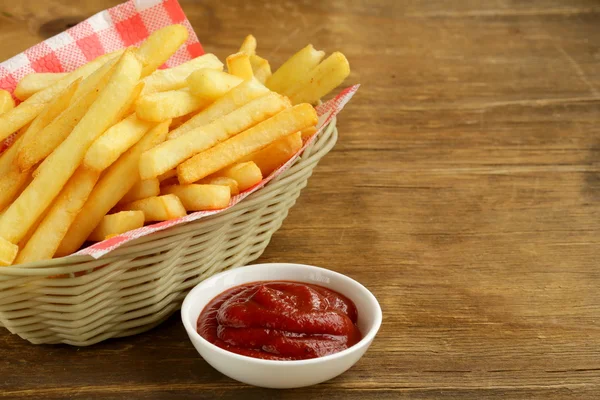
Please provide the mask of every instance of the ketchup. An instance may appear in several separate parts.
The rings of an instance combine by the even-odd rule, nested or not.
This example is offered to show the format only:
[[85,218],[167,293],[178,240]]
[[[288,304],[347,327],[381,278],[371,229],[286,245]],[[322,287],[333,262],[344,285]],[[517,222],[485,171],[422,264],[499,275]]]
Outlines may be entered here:
[[234,287],[222,293],[209,302],[200,314],[197,324],[197,331],[205,339],[221,348],[239,354],[256,358],[275,360],[300,360],[320,357],[339,352],[361,341],[361,334],[356,325],[357,311],[352,301],[335,291],[316,285],[284,281],[261,281]]

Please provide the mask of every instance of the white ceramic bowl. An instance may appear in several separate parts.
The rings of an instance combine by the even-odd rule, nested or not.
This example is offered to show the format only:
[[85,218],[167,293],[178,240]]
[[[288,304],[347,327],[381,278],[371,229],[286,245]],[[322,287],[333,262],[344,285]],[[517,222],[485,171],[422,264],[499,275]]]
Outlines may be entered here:
[[[346,276],[326,269],[301,264],[272,263],[274,264],[260,264],[237,268],[220,273],[205,280],[192,289],[185,299],[181,311],[182,320],[189,337],[199,354],[214,368],[231,378],[252,385],[270,388],[295,388],[317,384],[336,377],[354,365],[368,349],[380,327],[382,320],[382,314],[380,306],[373,294],[358,282]],[[359,343],[341,352],[319,358],[293,361],[278,361],[258,359],[240,355],[222,349],[207,341],[197,333],[196,326],[199,315],[208,302],[227,289],[253,281],[283,280],[317,284],[341,293],[353,301],[357,308],[358,314],[357,326],[364,337]]]

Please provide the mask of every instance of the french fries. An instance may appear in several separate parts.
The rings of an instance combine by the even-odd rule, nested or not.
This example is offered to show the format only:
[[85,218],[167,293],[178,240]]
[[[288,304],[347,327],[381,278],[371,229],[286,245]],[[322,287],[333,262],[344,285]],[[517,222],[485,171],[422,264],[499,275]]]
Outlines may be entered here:
[[229,73],[238,77],[244,80],[249,80],[253,78],[253,74],[252,67],[250,63],[249,55],[245,53],[239,52],[231,55],[226,58],[226,62]]
[[314,104],[322,97],[341,84],[350,73],[350,69],[349,64],[345,56],[339,52],[334,52],[316,67],[307,74],[305,80],[297,83],[296,85],[285,90],[285,94],[289,96],[293,104],[305,103]]
[[253,73],[254,77],[264,85],[268,79],[272,76],[271,68],[269,62],[265,59],[257,55],[253,54],[249,58]]
[[[141,180],[134,185],[123,197],[117,204],[123,204],[128,203],[145,198],[160,195],[160,184],[159,179],[155,178],[153,179]],[[175,171],[173,171],[173,176],[175,176]]]
[[113,236],[121,234],[131,230],[138,229],[144,225],[144,213],[141,211],[124,211],[116,213],[105,215],[101,221],[88,238],[89,241],[94,241],[96,242],[104,240]]
[[248,54],[250,56],[255,54],[256,52],[257,45],[257,41],[255,37],[251,34],[246,36],[240,48],[239,52]]
[[131,211],[138,210],[144,212],[144,220],[147,222],[165,221],[178,218],[187,215],[186,210],[177,196],[173,194],[167,194],[162,196],[155,196],[136,201],[120,206],[120,209],[127,211]]
[[143,80],[145,86],[142,95],[184,88],[187,85],[186,80],[192,72],[201,69],[210,69],[219,71],[223,71],[223,63],[217,57],[212,54],[205,54],[180,65],[169,69],[157,70]]
[[75,99],[77,99],[83,95],[91,91],[97,91],[97,87],[103,82],[105,82],[106,77],[111,75],[115,68],[117,64],[121,59],[122,55],[121,56],[112,58],[108,60],[102,65],[84,79],[79,86],[74,96]]
[[[265,84],[267,80],[272,74],[269,62],[256,54],[257,43],[256,38],[252,35],[247,35],[240,48],[239,53],[243,53],[249,56],[249,61],[251,66],[252,74],[260,83]],[[243,68],[248,68],[245,64]],[[246,74],[250,77],[250,73]]]
[[221,97],[226,93],[243,82],[242,79],[224,72],[210,69],[201,69],[194,72],[188,77],[187,82],[191,93],[196,96],[205,99],[210,100],[211,102]]
[[135,104],[143,89],[145,84],[144,84],[143,80],[136,85],[129,98],[125,104],[121,109],[115,121],[115,124],[121,121],[125,116],[129,116],[135,112]]
[[44,103],[27,103],[27,101],[20,104],[16,107],[1,115],[0,116],[0,141],[2,141],[21,128],[29,123],[44,109],[45,105]]
[[0,155],[0,176],[4,175],[13,169],[16,157],[23,138],[23,134],[19,134],[18,136],[11,146],[2,153]]
[[269,90],[258,82],[251,80],[243,83],[233,89],[225,95],[216,101],[170,133],[168,139],[171,140],[193,129],[206,125],[246,104],[252,100],[269,92]]
[[56,252],[59,257],[73,253],[80,247],[106,214],[119,202],[140,179],[138,171],[139,167],[139,157],[146,150],[163,141],[166,137],[170,121],[168,120],[155,126],[135,145],[126,152],[104,172],[82,209],[72,224]]
[[310,126],[316,125],[318,121],[317,114],[313,107],[308,104],[301,104],[285,110],[249,129],[198,154],[181,164],[177,168],[178,179],[181,184],[192,183],[236,162],[243,157],[261,149],[280,138]]
[[[101,91],[105,88],[109,81],[116,66],[111,60],[102,66],[79,85],[74,95],[75,99],[66,110],[62,112],[59,116],[36,134],[30,138],[26,144],[21,146],[17,158],[17,164],[22,171],[28,170],[52,153],[65,139],[74,129],[98,97]],[[82,87],[87,87],[86,92],[81,92]],[[90,84],[95,82],[95,86]],[[33,176],[37,176],[36,171]]]
[[19,81],[15,89],[14,94],[18,99],[23,101],[30,97],[34,94],[48,87],[62,79],[68,75],[68,73],[33,73],[26,76]]
[[28,231],[27,233],[21,240],[18,244],[18,246],[20,249],[25,247],[30,238],[31,238],[49,211],[52,207],[49,207],[36,221],[31,227]]
[[286,162],[301,149],[303,142],[300,132],[296,132],[274,142],[263,149],[247,156],[241,159],[240,162],[253,161],[258,167],[264,177],[268,176],[280,166]]
[[310,44],[302,49],[285,62],[280,68],[275,71],[271,77],[267,80],[266,85],[269,89],[279,93],[285,93],[285,89],[295,84],[299,78],[303,77],[311,70],[318,65],[325,55],[324,51],[318,51]]
[[3,114],[11,110],[15,107],[15,103],[11,95],[8,91],[0,89],[0,114]]
[[141,45],[137,51],[137,56],[141,59],[144,66],[141,74],[144,78],[149,75],[168,60],[187,39],[189,35],[187,29],[181,25],[170,25],[156,31],[151,34]]
[[237,182],[239,192],[244,191],[252,187],[261,182],[263,176],[259,167],[252,161],[241,162],[216,173],[215,175],[233,179]]
[[301,137],[303,141],[307,140],[311,137],[317,132],[317,128],[314,126],[303,129],[301,132]]
[[13,202],[22,191],[30,179],[31,175],[29,172],[21,172],[15,165],[0,177],[0,210],[2,210],[8,206],[12,202]]
[[0,238],[0,266],[7,266],[12,264],[17,255],[18,251],[18,246],[12,243],[1,237]]
[[17,263],[31,262],[45,259],[52,258],[72,222],[81,209],[99,177],[99,173],[85,168],[79,168],[73,175],[51,207],[48,212],[24,247],[19,253],[16,260]]
[[199,183],[214,185],[219,185],[229,187],[230,192],[231,196],[239,194],[239,189],[237,181],[231,178],[223,176],[217,176],[212,178],[207,177]]
[[229,204],[231,193],[228,186],[205,184],[191,184],[189,185],[174,185],[163,188],[161,192],[168,195],[169,194],[177,196],[187,211],[197,211],[214,210],[224,208]]
[[104,55],[70,73],[65,77],[47,88],[36,93],[14,108],[0,116],[0,142],[24,126],[35,118],[44,108],[45,104],[51,100],[59,93],[76,80],[89,75],[109,60],[118,56],[122,51]]
[[0,154],[0,266],[30,262],[67,255],[77,251],[85,241],[101,241],[140,227],[146,223],[183,217],[189,212],[224,209],[230,205],[232,197],[253,187],[300,151],[304,142],[316,132],[317,116],[312,105],[341,83],[351,71],[343,54],[335,52],[323,60],[325,54],[309,45],[295,54],[272,74],[269,61],[256,54],[257,42],[253,35],[246,36],[239,51],[226,58],[228,73],[223,72],[223,63],[212,54],[207,54],[172,68],[158,70],[188,39],[188,27],[171,25],[154,32],[139,46],[103,55],[72,72],[62,73],[33,73],[19,81],[14,96],[23,101],[17,107],[10,92],[0,90],[0,142],[14,133],[14,144]]
[[21,239],[58,194],[83,159],[85,153],[91,144],[109,125],[116,117],[120,109],[126,102],[139,79],[141,71],[141,64],[131,52],[125,52],[116,67],[108,83],[83,117],[63,143],[44,161],[43,167],[21,195],[12,203],[0,219],[0,235],[13,243],[17,243]]
[[205,126],[194,129],[174,139],[167,141],[144,153],[140,160],[140,172],[142,179],[149,179],[160,175],[176,167],[182,162],[196,154],[213,146],[217,143],[253,126],[262,121],[274,115],[290,105],[286,98],[274,93],[269,93],[261,97],[253,100],[245,105]]
[[83,164],[87,167],[97,171],[101,171],[105,169],[118,159],[118,157],[139,141],[142,136],[156,124],[138,119],[136,115],[133,114],[111,127],[94,142],[88,150],[85,156]]
[[[81,81],[81,77],[75,81],[48,103],[44,110],[33,120],[23,135],[22,146],[28,147],[31,146],[31,141],[37,136],[39,132],[54,120],[67,108]],[[21,168],[21,170],[25,171],[29,169]]]
[[135,110],[138,117],[143,120],[158,122],[182,116],[198,110],[206,106],[211,102],[194,96],[187,88],[183,89],[155,93],[143,96],[137,101]]

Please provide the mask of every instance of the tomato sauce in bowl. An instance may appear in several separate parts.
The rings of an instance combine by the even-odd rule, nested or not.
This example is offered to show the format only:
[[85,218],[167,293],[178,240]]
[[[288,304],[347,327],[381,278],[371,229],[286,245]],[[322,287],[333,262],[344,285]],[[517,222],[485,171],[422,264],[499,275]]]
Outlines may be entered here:
[[318,285],[287,281],[261,281],[238,286],[225,291],[210,301],[200,313],[197,323],[197,332],[206,340],[221,348],[238,354],[256,358],[272,360],[300,360],[321,357],[339,352],[348,348],[359,342],[362,336],[356,324],[358,316],[354,303],[346,297],[337,292]]

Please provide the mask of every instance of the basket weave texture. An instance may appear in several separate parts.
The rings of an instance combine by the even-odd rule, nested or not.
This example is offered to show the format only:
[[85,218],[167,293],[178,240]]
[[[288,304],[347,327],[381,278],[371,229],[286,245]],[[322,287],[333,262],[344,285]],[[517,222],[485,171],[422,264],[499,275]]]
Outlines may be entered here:
[[164,231],[137,239],[96,260],[88,256],[75,256],[0,268],[0,323],[12,333],[35,344],[49,344],[62,343],[78,346],[91,345],[110,338],[128,336],[146,331],[159,324],[180,308],[183,299],[190,289],[207,277],[230,268],[245,265],[259,257],[267,246],[273,233],[279,228],[304,187],[318,161],[333,147],[338,137],[334,118],[290,168],[263,188],[228,210],[211,217],[172,227]]

